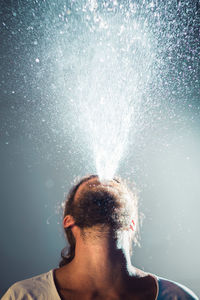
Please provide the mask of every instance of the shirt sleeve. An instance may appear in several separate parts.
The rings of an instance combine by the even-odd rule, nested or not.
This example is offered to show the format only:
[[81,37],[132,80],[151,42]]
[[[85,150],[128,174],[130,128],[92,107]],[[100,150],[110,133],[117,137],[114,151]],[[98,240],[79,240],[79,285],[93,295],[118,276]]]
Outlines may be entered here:
[[1,299],[2,300],[14,300],[15,299],[11,288],[9,288],[6,293],[5,293]]
[[158,296],[157,300],[199,300],[198,296],[191,290],[182,284],[181,284],[177,282],[165,279],[163,279],[163,278],[159,280],[159,298]]
[[35,276],[25,280],[19,281],[10,286],[6,293],[5,293],[1,299],[2,300],[36,300],[40,299],[57,300],[61,300],[59,295],[57,291],[53,280],[52,271],[49,271],[49,272]]

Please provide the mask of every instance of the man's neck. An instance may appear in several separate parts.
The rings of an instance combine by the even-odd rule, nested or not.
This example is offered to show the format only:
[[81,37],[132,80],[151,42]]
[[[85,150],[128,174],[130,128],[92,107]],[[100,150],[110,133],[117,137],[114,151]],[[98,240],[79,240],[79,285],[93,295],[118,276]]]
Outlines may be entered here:
[[135,299],[143,299],[143,295],[148,295],[147,299],[155,299],[156,291],[155,280],[151,278],[148,274],[132,266],[130,262],[130,258],[123,249],[119,249],[115,244],[103,238],[101,241],[95,240],[88,242],[84,242],[80,239],[78,239],[76,244],[75,255],[74,259],[68,264],[61,268],[56,270],[55,274],[55,278],[57,289],[62,297],[64,299],[79,294],[78,298],[85,299],[83,295],[87,295],[87,299],[97,294],[101,295],[100,299],[109,299],[113,298],[118,299],[132,299],[134,294]]
[[128,278],[136,275],[136,270],[131,264],[129,255],[122,249],[118,249],[115,243],[107,239],[100,239],[84,241],[79,238],[76,244],[75,255],[74,259],[67,265],[62,268],[63,278],[66,269],[74,285],[79,284],[86,289],[94,288],[99,289],[106,289],[111,286],[115,286],[119,288],[127,284]]

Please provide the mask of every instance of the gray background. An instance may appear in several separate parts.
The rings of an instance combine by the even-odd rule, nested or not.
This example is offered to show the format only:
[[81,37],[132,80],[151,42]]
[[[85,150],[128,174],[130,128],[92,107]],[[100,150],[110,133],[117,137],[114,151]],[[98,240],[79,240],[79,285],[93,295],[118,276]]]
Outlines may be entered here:
[[[0,283],[0,296],[15,282],[47,271],[58,266],[61,249],[65,246],[65,242],[61,224],[62,215],[61,204],[75,177],[95,172],[89,151],[82,141],[81,133],[75,128],[75,119],[69,114],[70,124],[65,133],[61,132],[57,120],[60,116],[54,112],[53,119],[49,111],[54,109],[54,103],[50,97],[44,101],[44,93],[38,82],[45,82],[44,72],[36,83],[34,77],[39,71],[31,69],[32,44],[28,42],[31,38],[22,17],[15,2],[1,1],[1,56],[0,127],[0,218],[1,222],[0,231],[1,240],[0,255],[1,276]],[[133,264],[142,269],[184,284],[200,295],[200,262],[199,258],[200,248],[199,234],[200,224],[199,218],[200,204],[200,113],[199,86],[199,44],[198,40],[199,14],[198,2],[184,1],[182,7],[183,21],[187,20],[187,30],[188,44],[183,44],[187,37],[178,35],[180,43],[173,48],[183,55],[174,54],[177,74],[182,73],[175,83],[170,82],[167,96],[161,99],[159,108],[149,109],[145,127],[133,138],[130,131],[130,143],[121,162],[117,173],[130,181],[135,181],[139,190],[140,211],[145,215],[141,229],[141,248],[136,247],[132,258]],[[186,55],[190,45],[189,57],[193,57],[192,72],[188,65]],[[38,12],[36,4],[33,8],[36,12],[37,21],[43,18],[42,12]],[[42,34],[39,26],[33,35]],[[28,1],[21,1],[25,8]]]

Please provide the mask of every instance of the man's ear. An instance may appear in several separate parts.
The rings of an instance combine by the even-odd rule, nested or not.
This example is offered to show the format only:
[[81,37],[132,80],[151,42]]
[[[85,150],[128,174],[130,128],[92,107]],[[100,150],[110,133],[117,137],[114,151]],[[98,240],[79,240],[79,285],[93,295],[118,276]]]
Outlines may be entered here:
[[67,228],[74,225],[75,223],[74,218],[70,215],[66,215],[63,220],[63,227],[66,228]]

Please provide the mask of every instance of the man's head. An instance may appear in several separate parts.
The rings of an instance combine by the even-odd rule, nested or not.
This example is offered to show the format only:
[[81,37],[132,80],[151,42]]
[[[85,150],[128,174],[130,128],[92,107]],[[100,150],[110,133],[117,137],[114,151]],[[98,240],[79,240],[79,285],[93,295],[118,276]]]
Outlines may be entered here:
[[[131,238],[136,240],[136,233],[138,225],[137,197],[128,189],[124,182],[119,179],[115,178],[111,180],[100,181],[97,175],[92,175],[83,178],[72,188],[68,195],[65,206],[64,213],[63,224],[70,247],[67,257],[61,254],[64,260],[59,264],[61,266],[73,260],[76,241],[75,237],[73,233],[75,227],[78,228],[83,239],[87,240],[87,231],[90,230],[96,238],[101,238],[109,232],[112,235],[113,239],[118,239],[119,233],[122,234],[128,231]],[[130,230],[131,220],[134,220],[135,227],[133,232]]]

